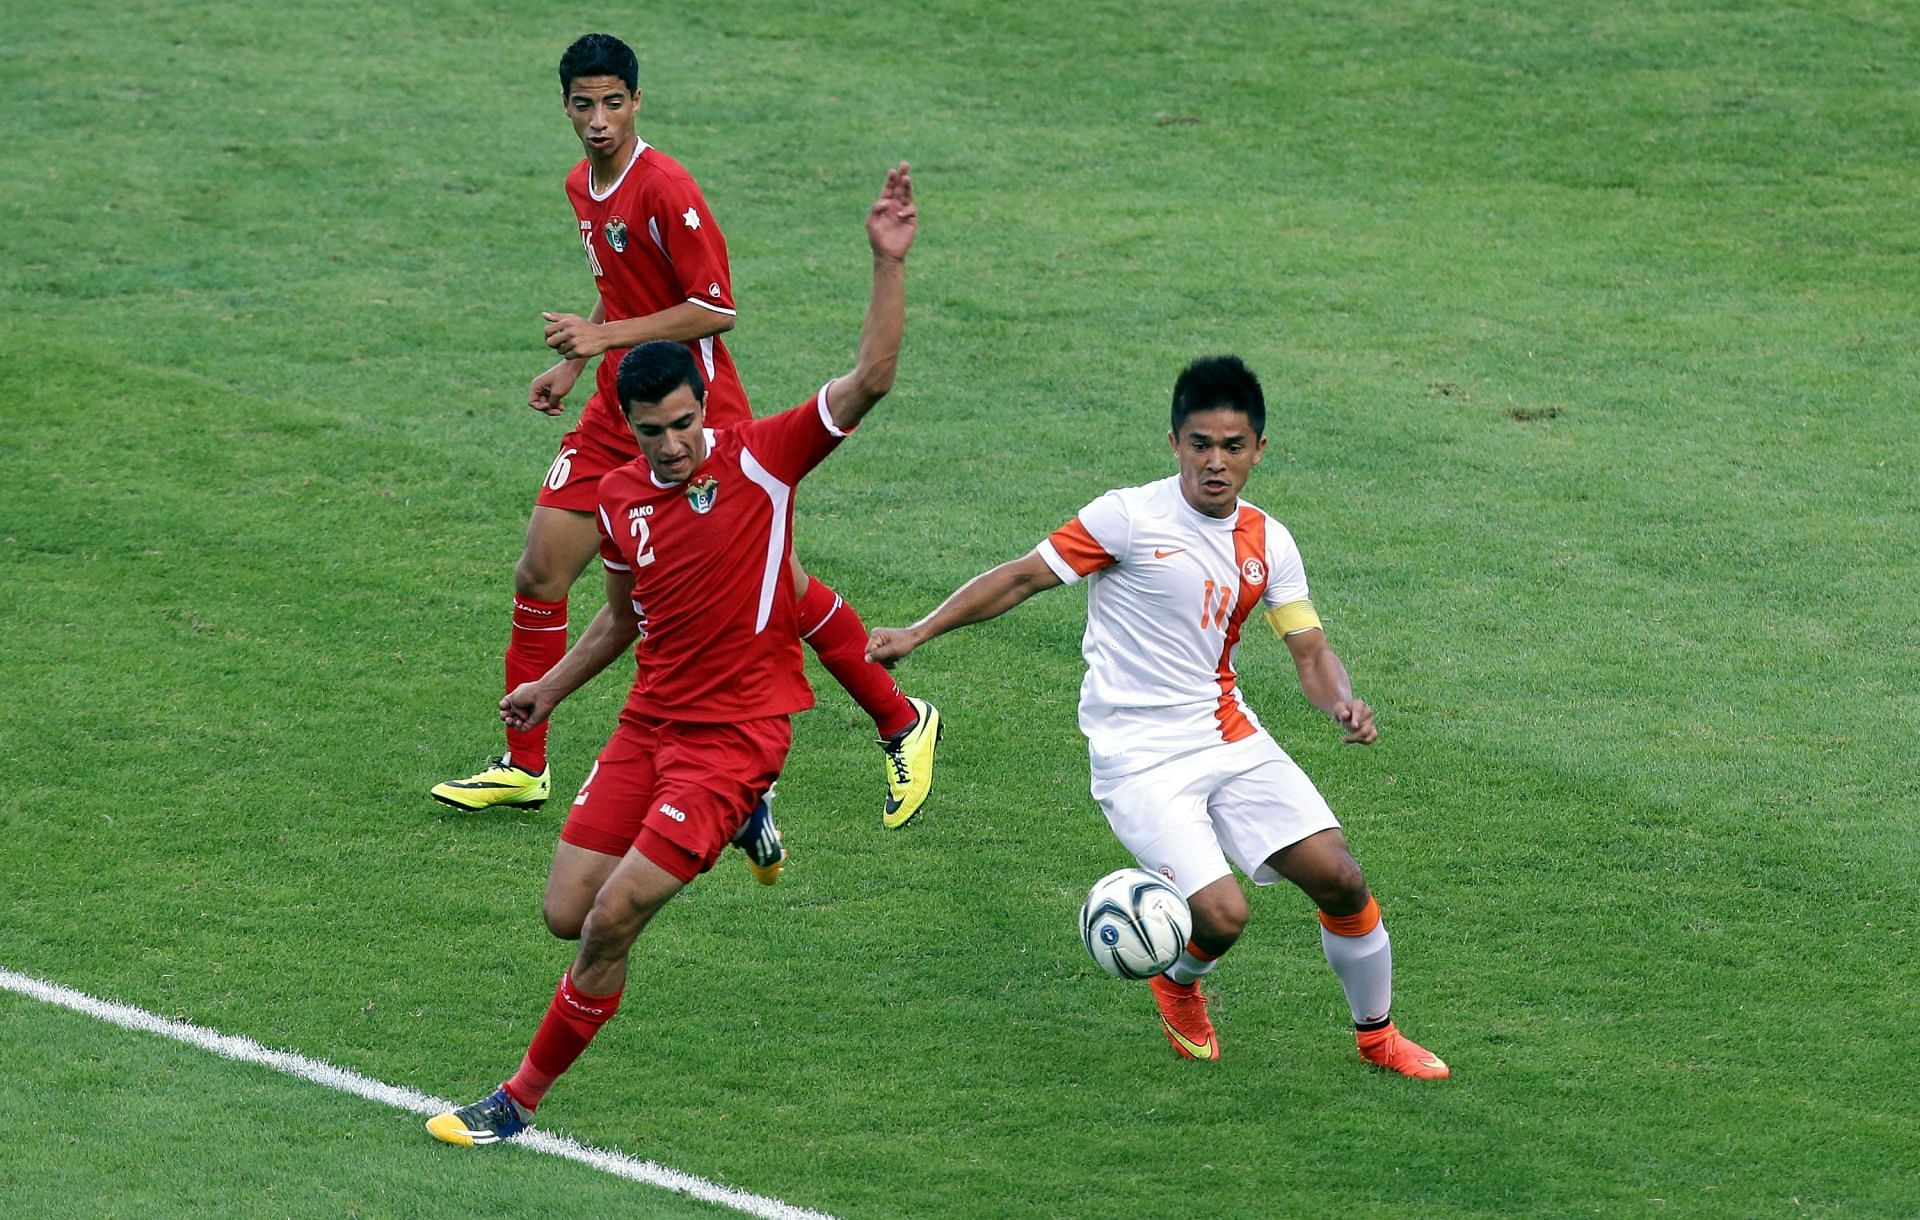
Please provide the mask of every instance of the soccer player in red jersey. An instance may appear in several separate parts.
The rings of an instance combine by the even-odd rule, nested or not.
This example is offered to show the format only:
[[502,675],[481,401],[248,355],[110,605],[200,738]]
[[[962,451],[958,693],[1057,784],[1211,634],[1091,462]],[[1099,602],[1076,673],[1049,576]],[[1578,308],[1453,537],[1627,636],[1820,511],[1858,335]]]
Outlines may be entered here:
[[520,730],[531,726],[644,635],[632,692],[562,831],[562,845],[601,862],[580,931],[580,944],[516,1073],[488,1098],[430,1119],[427,1129],[447,1143],[486,1145],[519,1134],[553,1083],[575,1060],[620,1005],[632,945],[654,914],[716,859],[778,775],[791,742],[790,714],[812,705],[799,643],[802,626],[790,564],[794,488],[892,387],[904,324],[904,261],[918,227],[907,164],[893,168],[865,221],[874,264],[871,295],[854,368],[790,411],[722,430],[706,427],[703,375],[686,347],[670,342],[643,343],[621,359],[616,390],[642,457],[601,478],[597,519],[608,601],[572,649],[543,676],[512,690],[501,704],[503,719]]
[[[563,359],[531,382],[529,407],[555,416],[591,358],[602,356],[592,394],[576,426],[566,434],[536,498],[515,577],[514,614],[505,664],[507,688],[540,678],[567,649],[567,594],[596,552],[595,509],[600,477],[637,457],[631,432],[617,405],[616,371],[624,351],[640,343],[666,339],[687,345],[706,388],[706,420],[719,429],[752,419],[743,385],[722,337],[736,318],[725,240],[696,182],[680,164],[639,138],[634,126],[640,101],[637,58],[626,44],[606,34],[589,34],[568,47],[558,67],[566,110],[586,153],[565,180],[599,298],[590,316],[545,312],[545,340]],[[900,827],[918,811],[930,790],[940,714],[929,703],[904,696],[885,668],[865,660],[866,628],[851,606],[793,564],[801,631],[825,667],[874,720],[887,772],[882,824]],[[507,751],[476,774],[434,786],[433,798],[462,810],[540,805],[550,795],[546,722],[506,729]]]

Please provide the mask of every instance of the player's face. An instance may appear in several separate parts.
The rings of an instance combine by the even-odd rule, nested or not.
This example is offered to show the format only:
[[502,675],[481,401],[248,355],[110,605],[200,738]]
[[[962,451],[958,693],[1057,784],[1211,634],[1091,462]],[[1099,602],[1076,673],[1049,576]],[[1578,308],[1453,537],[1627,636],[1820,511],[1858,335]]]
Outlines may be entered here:
[[704,435],[704,403],[695,396],[690,386],[683,384],[657,403],[634,402],[628,410],[629,423],[637,444],[656,478],[663,483],[684,482],[703,462],[707,453]]
[[609,76],[589,76],[574,79],[566,92],[565,107],[571,122],[589,157],[598,162],[610,162],[629,153],[635,137],[634,126],[640,103],[639,92],[629,92],[620,78]]
[[1224,407],[1195,412],[1184,421],[1179,432],[1168,435],[1179,464],[1180,487],[1187,502],[1203,514],[1221,519],[1233,515],[1241,491],[1264,453],[1265,437],[1256,436],[1246,414],[1236,409]]

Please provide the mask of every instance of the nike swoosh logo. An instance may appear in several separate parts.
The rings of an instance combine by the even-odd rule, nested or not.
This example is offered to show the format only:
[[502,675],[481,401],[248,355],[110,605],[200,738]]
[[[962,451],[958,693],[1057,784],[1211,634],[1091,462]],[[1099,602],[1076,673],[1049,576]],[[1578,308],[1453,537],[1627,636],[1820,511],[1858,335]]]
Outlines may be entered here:
[[889,816],[898,811],[904,802],[889,795],[885,798],[884,805],[884,813]]
[[1182,552],[1187,548],[1174,548],[1165,550],[1157,549],[1153,552],[1153,557],[1157,559],[1165,558]]
[[1447,1065],[1438,1058],[1431,1055],[1423,1059],[1416,1061],[1425,1066],[1437,1069],[1444,1069]]
[[1186,1037],[1163,1018],[1163,1027],[1168,1034],[1182,1050],[1197,1059],[1211,1059],[1215,1057],[1214,1046],[1212,1038],[1202,1043],[1196,1043]]

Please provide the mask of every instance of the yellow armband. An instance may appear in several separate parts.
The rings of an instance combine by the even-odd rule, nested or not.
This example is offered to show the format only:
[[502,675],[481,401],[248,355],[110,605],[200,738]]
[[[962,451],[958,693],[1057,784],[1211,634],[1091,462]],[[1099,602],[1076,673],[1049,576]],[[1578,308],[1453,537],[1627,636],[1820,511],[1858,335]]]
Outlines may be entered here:
[[1266,617],[1276,634],[1282,638],[1305,631],[1323,627],[1313,606],[1309,599],[1301,599],[1266,610]]

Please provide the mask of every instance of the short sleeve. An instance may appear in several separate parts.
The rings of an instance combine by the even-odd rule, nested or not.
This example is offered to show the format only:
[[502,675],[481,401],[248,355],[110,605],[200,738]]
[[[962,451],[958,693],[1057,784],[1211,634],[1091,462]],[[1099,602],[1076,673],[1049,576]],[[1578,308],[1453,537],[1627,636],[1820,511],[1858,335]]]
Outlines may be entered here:
[[1072,584],[1099,570],[1117,563],[1126,550],[1131,534],[1131,520],[1125,501],[1116,493],[1110,492],[1084,508],[1070,521],[1055,531],[1036,548],[1036,552],[1063,583]]
[[1311,599],[1302,559],[1294,539],[1283,524],[1268,518],[1266,533],[1268,580],[1262,595],[1262,603],[1269,609]]
[[695,181],[684,172],[662,176],[651,212],[651,221],[686,300],[729,317],[736,313],[731,289],[730,266],[724,237]]
[[597,507],[596,519],[598,526],[600,553],[604,566],[609,569],[625,572],[633,570],[631,565],[621,553],[613,536],[609,516],[604,502]]
[[788,486],[794,485],[830,453],[848,433],[835,425],[827,406],[827,387],[823,386],[813,398],[788,410],[743,424],[733,430],[741,436],[745,448],[760,465]]

